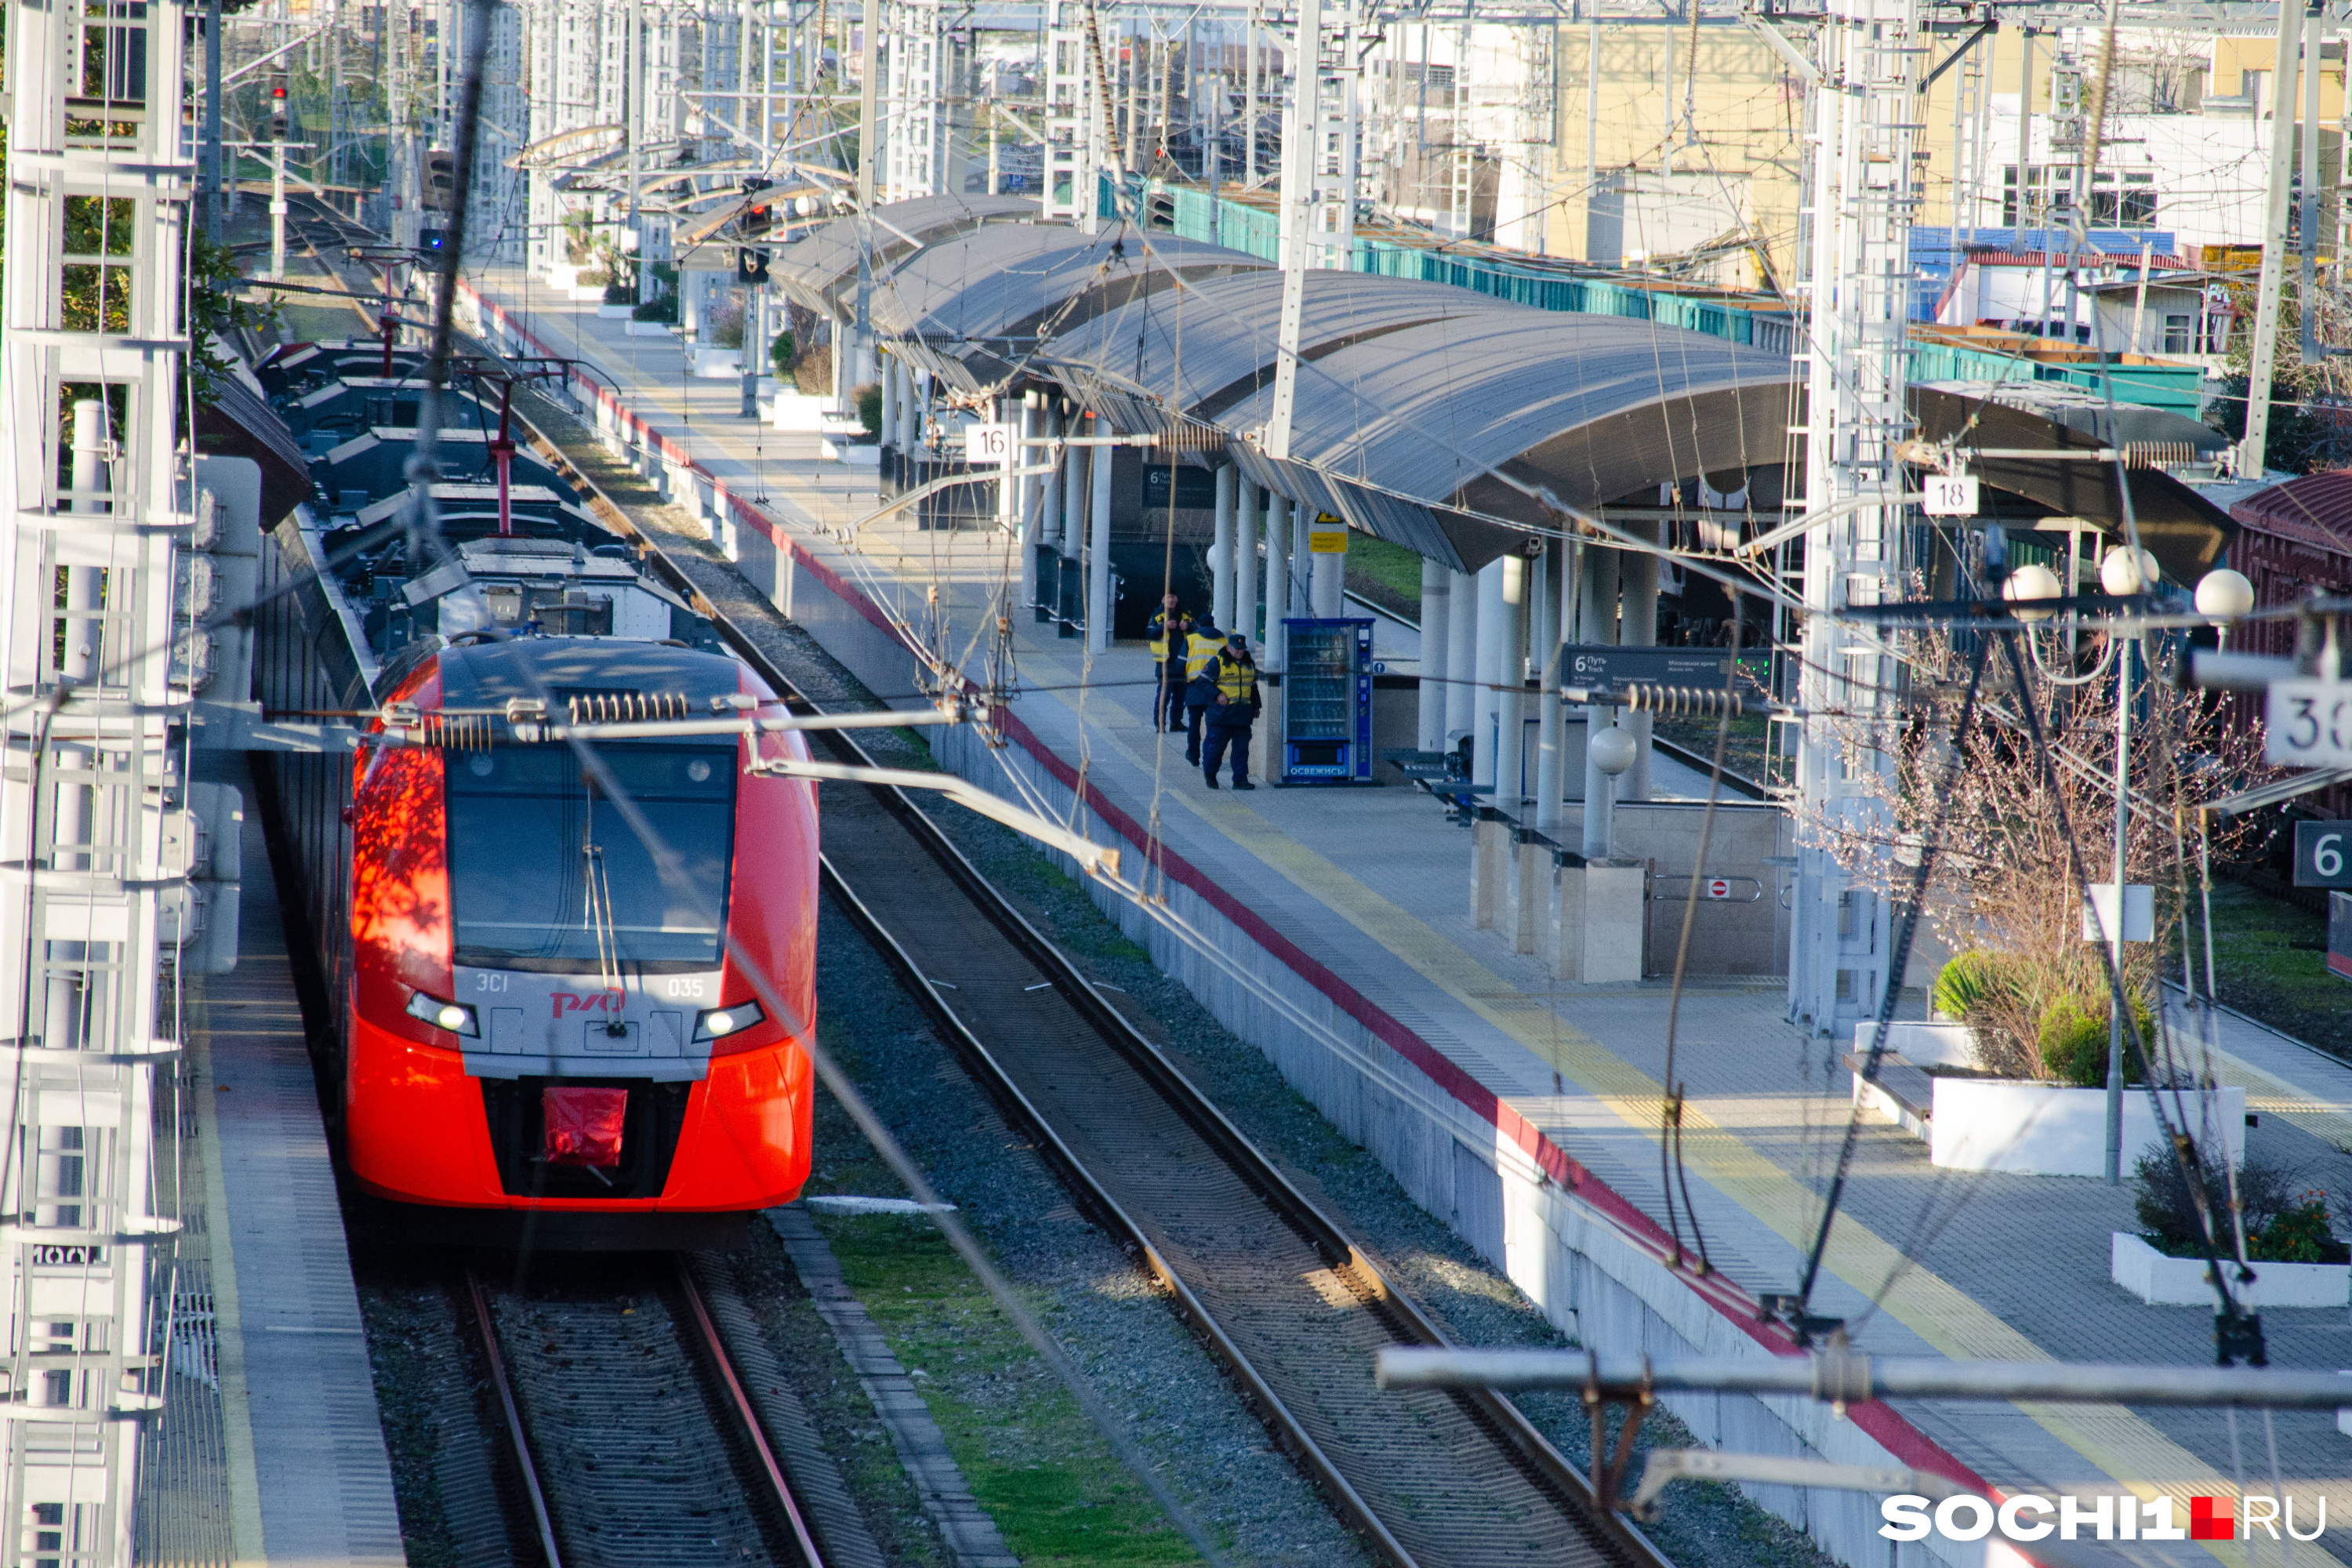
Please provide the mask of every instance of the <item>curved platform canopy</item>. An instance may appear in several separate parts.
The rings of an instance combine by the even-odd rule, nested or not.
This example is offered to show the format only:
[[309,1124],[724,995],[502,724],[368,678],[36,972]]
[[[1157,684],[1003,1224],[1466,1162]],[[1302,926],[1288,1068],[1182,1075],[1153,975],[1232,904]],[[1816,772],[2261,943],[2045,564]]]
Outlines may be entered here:
[[1267,269],[1269,263],[1243,252],[1115,224],[1091,236],[1064,226],[994,224],[913,253],[877,284],[871,310],[875,331],[897,351],[959,392],[974,393],[1020,379],[1024,362],[1107,314],[1175,289],[1179,280],[1196,283]]
[[[2052,382],[1945,382],[1915,384],[1910,398],[1920,440],[1954,443],[1958,449],[2094,451],[2109,447],[2169,447],[2172,459],[2207,458],[2231,443],[2214,428],[2168,411],[2130,404],[2109,405],[2102,395],[2080,387]],[[2128,468],[2128,491],[2139,542],[2154,554],[2168,582],[2190,586],[2219,563],[2238,526],[2227,511],[2158,466]],[[2113,461],[1990,457],[1968,464],[1986,488],[2016,498],[2021,526],[2046,518],[2077,518],[2113,541],[2125,537],[2123,501]]]
[[1029,198],[980,195],[939,195],[877,205],[869,216],[854,215],[836,219],[777,252],[771,260],[771,277],[798,303],[835,321],[845,320],[851,309],[848,294],[857,281],[863,235],[870,227],[873,237],[872,275],[878,279],[898,261],[924,247],[988,225],[1034,223],[1040,211],[1038,203]]
[[1465,573],[1527,545],[1530,529],[1555,531],[1569,523],[1561,506],[1591,510],[1680,479],[1780,465],[1792,408],[1791,368],[1786,357],[1643,320],[1537,310],[1443,284],[1323,270],[1307,275],[1291,461],[1267,457],[1255,438],[1270,415],[1280,310],[1280,275],[1269,271],[1224,278],[1135,302],[1053,342],[1041,357],[1072,395],[1128,430],[1167,428],[1176,416],[1213,427],[1245,474],[1270,489]]

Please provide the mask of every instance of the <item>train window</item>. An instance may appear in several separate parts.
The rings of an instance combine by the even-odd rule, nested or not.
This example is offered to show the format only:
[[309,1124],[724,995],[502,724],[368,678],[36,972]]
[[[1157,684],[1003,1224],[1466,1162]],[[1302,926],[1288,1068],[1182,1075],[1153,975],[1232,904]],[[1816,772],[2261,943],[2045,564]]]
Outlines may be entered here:
[[599,752],[614,781],[686,871],[674,889],[614,801],[585,777],[569,748],[504,747],[474,755],[446,773],[450,893],[458,964],[571,972],[598,966],[603,953],[647,972],[712,968],[722,960],[737,771],[732,749],[624,745]]

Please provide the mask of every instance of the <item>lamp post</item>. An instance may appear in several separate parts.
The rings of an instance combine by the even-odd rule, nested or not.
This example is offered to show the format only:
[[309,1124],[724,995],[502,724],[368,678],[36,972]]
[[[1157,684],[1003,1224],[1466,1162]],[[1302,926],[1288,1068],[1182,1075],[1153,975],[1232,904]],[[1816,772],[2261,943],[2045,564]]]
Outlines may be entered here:
[[[2125,933],[2127,900],[2128,759],[2133,667],[2139,639],[2122,638],[2116,651],[2116,735],[2113,865],[2115,897],[2105,934],[2117,983],[2110,1000],[2111,1018],[2105,1097],[2105,1178],[2109,1186],[2120,1186],[2124,1080],[2123,1043],[2126,1023],[2123,985]],[[2123,547],[2109,552],[2100,563],[2101,586],[2112,596],[2134,596],[2155,586],[2161,575],[2154,556],[2149,552]]]
[[1599,791],[1590,791],[1585,805],[1583,852],[1587,860],[1604,859],[1613,857],[1613,799],[1617,780],[1634,764],[1640,749],[1632,734],[1625,729],[1613,723],[1588,736],[1588,759],[1603,777]]

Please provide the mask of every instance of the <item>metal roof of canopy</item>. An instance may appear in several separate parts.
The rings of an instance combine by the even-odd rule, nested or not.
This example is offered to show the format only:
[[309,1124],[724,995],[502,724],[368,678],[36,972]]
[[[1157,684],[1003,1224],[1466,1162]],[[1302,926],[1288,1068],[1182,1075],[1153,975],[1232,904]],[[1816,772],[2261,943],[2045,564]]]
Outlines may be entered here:
[[[1003,380],[1043,328],[1029,368],[1125,432],[1165,428],[1176,413],[1223,433],[1227,456],[1261,485],[1466,573],[1525,544],[1523,527],[1557,529],[1558,505],[1594,510],[1666,483],[1785,465],[1803,400],[1787,357],[1642,319],[1540,310],[1439,283],[1323,269],[1307,274],[1292,461],[1274,461],[1255,443],[1270,410],[1280,315],[1280,273],[1243,254],[1119,226],[1093,237],[1059,226],[988,222],[972,215],[981,198],[929,198],[883,209],[896,227],[930,236],[919,249],[898,241],[899,260],[877,285],[875,321],[907,354],[967,392]],[[1979,445],[2021,447],[2099,446],[2110,417],[2035,385],[1944,384],[1913,389],[1923,437],[1973,426]],[[2218,556],[2231,531],[2226,515],[2159,470],[2136,470],[2131,484],[2144,537],[2176,580],[2190,580]],[[1987,484],[2053,511],[2116,526],[2113,478],[2103,465],[2014,459],[1979,465]],[[2206,433],[2177,416],[2126,405],[2113,416],[2116,440],[2194,441]],[[784,254],[795,257],[829,235],[846,235],[826,265],[836,281],[856,272],[855,221],[845,219]]]
[[1173,289],[1175,276],[1200,285],[1239,272],[1265,271],[1270,264],[1244,252],[1163,235],[1143,235],[1122,224],[1090,236],[1061,226],[992,225],[915,253],[899,264],[877,289],[872,310],[876,330],[913,361],[966,393],[1003,381],[1045,331],[1055,344],[1140,298],[1155,298]]
[[1228,433],[1231,456],[1258,483],[1466,572],[1523,544],[1524,532],[1465,515],[1467,510],[1547,528],[1559,525],[1541,501],[1494,476],[1494,468],[1565,504],[1590,509],[1664,481],[1783,461],[1792,384],[1788,359],[1699,333],[1625,318],[1540,311],[1437,283],[1318,270],[1308,276],[1291,462],[1275,461],[1243,437],[1263,426],[1270,410],[1282,284],[1274,272],[1234,277],[1128,306],[1046,350],[1052,371],[1073,394],[1128,429],[1165,424],[1171,404]]
[[873,232],[873,272],[877,280],[896,262],[922,247],[989,225],[1033,222],[1041,209],[1034,199],[982,195],[938,195],[878,205],[869,216],[852,215],[834,221],[773,254],[770,276],[802,305],[837,321],[846,313],[842,291],[855,284],[858,273],[862,235],[870,223]]
[[[1167,400],[1175,396],[1193,419],[1222,423],[1224,411],[1272,379],[1279,331],[1280,284],[1277,273],[1197,281],[1192,288],[1107,315],[1087,326],[1059,331],[1046,352],[1053,375],[1082,401],[1136,428],[1164,421]],[[1336,271],[1311,273],[1305,295],[1301,342],[1305,357],[1314,361],[1349,342],[1405,326],[1489,311],[1497,302],[1475,292],[1443,284]]]
[[[1914,384],[1909,397],[1922,440],[1955,439],[1961,450],[2042,447],[2081,450],[2161,441],[2208,454],[2230,444],[2221,433],[2178,414],[2123,403],[2110,410],[2100,395],[2049,383],[1934,383]],[[2159,468],[2135,468],[2126,471],[2134,521],[2142,546],[2155,554],[2167,580],[2190,585],[2218,564],[2239,526],[2229,513]],[[2113,539],[2124,537],[2122,500],[2111,461],[1986,458],[1969,465],[1983,484],[2044,508],[2053,516],[2080,518]]]

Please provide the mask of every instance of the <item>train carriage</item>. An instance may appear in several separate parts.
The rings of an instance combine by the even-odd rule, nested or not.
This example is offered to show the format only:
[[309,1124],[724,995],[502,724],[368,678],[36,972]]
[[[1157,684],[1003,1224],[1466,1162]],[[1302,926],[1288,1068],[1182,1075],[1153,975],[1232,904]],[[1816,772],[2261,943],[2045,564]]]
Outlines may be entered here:
[[493,503],[465,483],[436,488],[451,564],[387,521],[386,496],[338,518],[330,487],[281,524],[264,551],[264,612],[257,618],[257,693],[273,712],[368,712],[355,752],[258,757],[256,769],[290,891],[307,915],[336,1026],[330,1052],[340,1151],[352,1182],[405,1231],[426,1236],[580,1246],[679,1245],[795,1196],[809,1173],[817,829],[814,786],[758,770],[760,759],[807,754],[797,735],[655,734],[599,742],[585,755],[509,715],[580,720],[736,719],[778,700],[686,603],[643,570],[633,548],[598,526],[551,473]]

